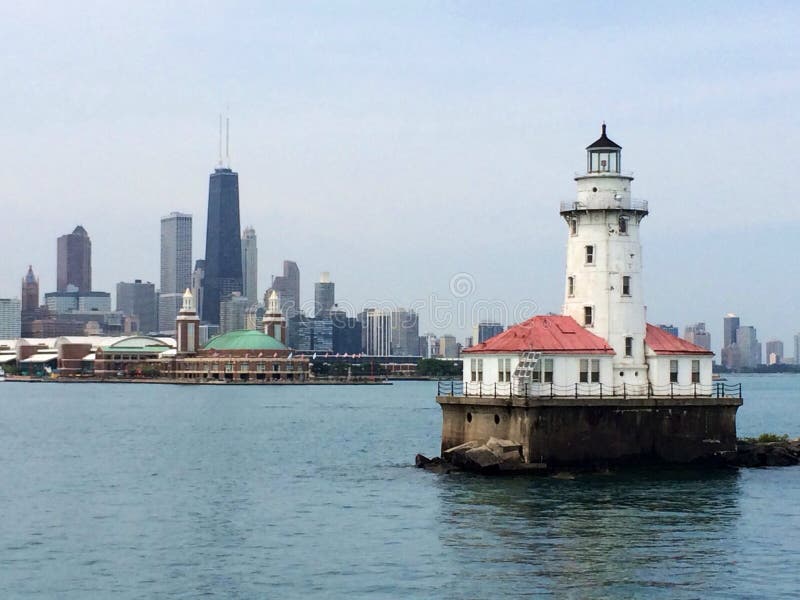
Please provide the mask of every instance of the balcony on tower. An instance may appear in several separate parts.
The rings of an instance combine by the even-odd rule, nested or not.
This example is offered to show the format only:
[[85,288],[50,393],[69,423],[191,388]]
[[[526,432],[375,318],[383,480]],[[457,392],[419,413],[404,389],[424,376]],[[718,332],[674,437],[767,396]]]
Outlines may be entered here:
[[648,201],[641,199],[635,199],[618,194],[613,196],[607,195],[601,199],[585,202],[573,200],[560,202],[560,214],[565,215],[575,212],[582,212],[590,210],[620,210],[633,212],[645,217],[649,212]]

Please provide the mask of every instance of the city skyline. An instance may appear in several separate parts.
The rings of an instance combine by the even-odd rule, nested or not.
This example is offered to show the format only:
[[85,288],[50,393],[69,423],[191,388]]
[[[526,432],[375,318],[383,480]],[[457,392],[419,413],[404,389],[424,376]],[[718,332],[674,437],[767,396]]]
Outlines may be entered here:
[[[752,352],[754,357],[748,364],[741,364],[741,366],[750,367],[760,364],[784,363],[787,359],[797,365],[797,356],[785,355],[783,349],[783,339],[771,338],[762,349],[762,344],[755,339],[755,328],[751,326],[740,326],[740,318],[733,313],[728,313],[723,317],[722,338],[719,343],[721,347],[715,349],[709,338],[710,334],[704,322],[686,324],[682,334],[679,333],[680,328],[673,325],[658,325],[663,329],[669,331],[675,335],[693,342],[699,342],[702,346],[714,351],[717,358],[717,362],[728,367],[739,367],[738,359],[731,360],[726,355],[726,350],[732,343],[736,343],[738,329],[752,330],[745,335],[751,336],[758,348],[753,348]],[[314,285],[314,294],[313,303],[309,304],[309,300],[302,299],[297,303],[290,301],[289,305],[299,307],[299,313],[308,318],[319,317],[316,312],[322,304],[334,306],[333,283],[328,272],[323,272],[319,280]],[[405,313],[406,309],[401,307],[395,302],[390,300],[372,301],[360,307],[345,300],[341,306],[335,305],[337,310],[348,316],[357,315],[366,311],[378,309],[385,311]],[[273,276],[273,284],[278,281],[280,287],[291,288],[289,294],[293,299],[299,292],[300,274],[298,266],[292,261],[284,260],[284,271],[282,276]],[[178,216],[183,220],[191,222],[191,215],[172,212],[169,216],[161,218],[162,244],[162,259],[161,264],[162,282],[164,278],[165,268],[164,257],[165,223],[175,221]],[[34,283],[38,293],[39,280],[34,275],[30,264],[27,273],[22,279],[21,293],[16,300],[25,299],[28,295],[29,284]],[[462,339],[466,340],[469,347],[469,341],[474,339],[475,331],[487,324],[501,331],[504,327],[503,323],[489,323],[483,318],[463,322],[467,323],[472,322],[472,336],[467,335]],[[246,240],[252,241],[255,245],[255,234],[252,227],[248,226],[242,232],[242,269],[244,273],[246,263],[244,249]],[[130,286],[142,284],[138,279],[133,283],[118,283],[116,287],[117,292],[116,299],[117,307],[120,311],[120,286]],[[164,300],[171,300],[173,296],[182,298],[182,294],[166,292],[161,292],[157,295]],[[789,333],[789,346],[795,345],[795,355],[797,351],[797,340],[800,333]],[[79,238],[88,237],[84,229],[78,225],[71,236],[77,233]],[[769,359],[772,352],[769,348],[771,344],[773,348],[781,347],[774,360]],[[453,337],[447,328],[437,328],[446,337]],[[320,289],[326,286],[329,291],[325,292],[325,300],[321,302]],[[457,297],[459,295],[453,287],[461,284],[457,281],[451,281],[451,289]],[[423,304],[415,303],[417,310],[430,308]],[[128,315],[137,316],[136,311],[122,310]],[[266,291],[265,296],[271,293],[274,288],[270,287]],[[516,321],[508,321],[504,326],[513,325]],[[62,253],[59,253],[59,263],[63,263]],[[417,313],[413,311],[415,324],[418,317]],[[110,295],[104,292],[95,292],[99,294],[109,296],[110,303]],[[170,327],[158,327],[163,331],[167,331]],[[130,304],[131,301],[126,299],[122,304]],[[170,312],[169,318],[174,320],[174,315]],[[159,313],[163,312],[163,307],[159,306]],[[58,239],[71,237],[66,235]],[[53,295],[58,292],[52,292],[47,295]],[[513,312],[506,310],[507,315]],[[147,285],[154,287],[149,281]],[[159,316],[158,320],[166,320]],[[458,326],[457,331],[464,328]],[[80,293],[75,289],[74,294]],[[171,245],[175,246],[174,239]],[[463,277],[467,274],[458,274]],[[91,268],[91,260],[88,268]],[[199,263],[205,262],[199,259]],[[696,339],[697,334],[701,337]],[[21,305],[25,305],[24,300]],[[482,315],[485,313],[476,313]]]
[[[650,201],[660,218],[647,228],[644,285],[649,321],[681,325],[706,321],[718,354],[722,315],[729,311],[748,316],[762,339],[780,338],[787,344],[799,326],[790,300],[800,289],[774,265],[800,221],[786,184],[799,131],[791,112],[798,97],[794,7],[709,4],[688,15],[666,8],[659,12],[631,4],[611,23],[601,18],[600,9],[436,7],[424,18],[406,6],[390,16],[374,8],[361,8],[372,27],[352,25],[352,10],[342,6],[323,15],[299,8],[254,9],[250,16],[219,15],[183,25],[171,9],[130,9],[130,22],[114,25],[115,40],[106,56],[80,61],[103,34],[115,9],[71,15],[59,9],[6,10],[8,38],[27,66],[8,81],[19,91],[8,105],[10,144],[18,149],[4,166],[17,174],[6,193],[15,198],[1,232],[15,253],[0,269],[0,297],[18,297],[18,279],[32,263],[45,291],[56,289],[51,240],[79,222],[91,233],[94,248],[93,287],[112,291],[117,281],[158,280],[156,217],[172,210],[204,215],[205,177],[217,143],[215,116],[227,102],[242,132],[232,148],[242,179],[242,218],[260,231],[292,231],[293,236],[270,236],[259,260],[260,295],[286,256],[308,273],[335,272],[341,297],[358,306],[392,297],[401,307],[434,297],[452,299],[449,283],[456,274],[469,272],[476,286],[468,301],[495,300],[510,306],[532,301],[540,312],[561,312],[558,284],[564,256],[558,238],[557,202],[571,196],[571,173],[583,166],[576,145],[605,118],[626,142],[626,167],[635,170],[637,193]],[[211,44],[229,45],[232,53],[197,70],[150,26],[161,22],[178,34],[198,25],[222,34]],[[77,20],[88,44],[75,43],[67,53],[78,76],[53,77],[45,95],[25,83],[31,75],[45,81],[62,67],[53,51],[31,45],[40,27],[60,48]],[[612,38],[623,27],[629,44],[614,72],[594,73],[583,65],[587,48]],[[540,235],[501,235],[486,231],[486,206],[531,223]],[[317,27],[333,54],[276,31]],[[205,86],[206,71],[222,63],[235,69],[233,86]],[[273,63],[269,81],[252,68],[268,48],[295,60]],[[156,65],[130,49],[141,47],[141,35],[152,41],[151,51],[168,58]],[[64,193],[51,189],[56,180],[67,188],[71,222],[56,219]],[[94,186],[79,185],[84,162],[96,166]],[[515,264],[519,251],[536,257],[519,278]],[[104,70],[105,61],[120,62],[125,82]],[[663,42],[678,30],[686,34],[681,49]],[[194,218],[196,246],[202,248],[204,219]],[[96,84],[109,77],[117,86],[98,96]],[[164,161],[151,161],[152,139],[158,139]],[[143,83],[162,92],[157,99],[137,93]],[[425,48],[425,58],[405,51],[405,42]],[[257,50],[230,39],[233,30]],[[420,328],[430,330],[427,315],[420,311]],[[574,93],[577,77],[590,95]],[[66,102],[51,106],[53,95],[66,96]],[[36,229],[38,244],[22,233]],[[363,63],[364,49],[378,67]],[[758,210],[750,211],[751,198],[759,198]],[[463,339],[473,323],[455,332]],[[523,70],[520,55],[533,61]]]

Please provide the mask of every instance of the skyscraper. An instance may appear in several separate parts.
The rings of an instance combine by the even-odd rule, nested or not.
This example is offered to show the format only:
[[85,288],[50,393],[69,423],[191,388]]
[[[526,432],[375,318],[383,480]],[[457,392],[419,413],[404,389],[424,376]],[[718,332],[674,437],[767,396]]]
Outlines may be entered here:
[[160,274],[160,292],[165,294],[178,293],[183,294],[186,289],[191,286],[192,264],[192,215],[178,212],[173,212],[166,216],[161,218],[161,251]]
[[39,308],[39,281],[32,271],[32,266],[29,266],[28,272],[22,280],[21,289],[21,309],[23,314],[32,314],[35,310]]
[[736,331],[740,325],[740,319],[735,314],[729,313],[724,317],[723,324],[723,347],[727,347],[737,342]]
[[44,311],[40,311],[39,296],[39,281],[32,271],[32,266],[31,265],[21,283],[21,314],[22,326],[21,335],[27,337],[33,335],[33,321],[40,319],[45,316]]
[[220,312],[220,333],[245,329],[247,311],[250,301],[238,292],[233,292],[222,299],[219,310]]
[[292,317],[299,313],[300,301],[300,273],[296,262],[285,260],[283,263],[283,276],[273,276],[271,289],[267,291],[267,297],[273,289],[278,295],[281,311],[287,319]]
[[362,345],[365,354],[373,356],[387,356],[391,355],[391,341],[392,337],[391,326],[392,321],[390,312],[372,308],[364,310],[360,315],[360,319],[362,324]]
[[782,341],[778,340],[771,340],[766,342],[765,346],[766,360],[766,364],[770,365],[777,364],[784,364],[784,345]]
[[503,332],[504,328],[502,324],[495,322],[482,321],[473,327],[473,336],[472,343],[477,344],[482,343],[491,338]]
[[239,197],[238,174],[228,167],[218,166],[210,176],[209,185],[207,224],[202,319],[207,323],[220,324],[220,301],[234,292],[243,293],[242,261],[239,206]]
[[419,337],[420,349],[420,355],[424,358],[431,358],[439,355],[439,341],[436,335],[432,333],[427,333]]
[[314,316],[317,318],[329,318],[332,309],[335,303],[335,284],[330,281],[330,276],[328,272],[322,272],[319,282],[315,283],[315,297]]
[[117,311],[121,311],[127,316],[136,316],[139,324],[138,330],[143,333],[155,332],[158,328],[157,312],[158,310],[156,296],[155,285],[149,282],[145,283],[140,280],[136,280],[132,283],[128,282],[119,282],[117,286],[116,303]]
[[183,294],[178,292],[172,293],[160,293],[157,300],[158,312],[158,332],[165,334],[174,331],[176,320],[183,303]]
[[721,353],[721,363],[726,367],[732,369],[739,368],[743,363],[740,349],[737,343],[737,331],[740,325],[740,318],[730,312],[723,318],[723,345]]
[[762,347],[760,342],[758,342],[756,329],[752,326],[739,326],[736,331],[736,345],[739,350],[740,366],[752,368],[762,364]]
[[250,305],[258,304],[257,265],[257,242],[255,230],[251,225],[244,229],[241,239],[242,268],[243,280],[243,294],[247,299]]
[[191,281],[191,287],[197,314],[202,322],[203,286],[205,267],[205,259],[199,259],[195,261],[195,265]]
[[391,342],[391,354],[401,356],[419,356],[419,339],[418,316],[416,312],[403,309],[397,309],[392,311],[391,316],[392,321],[391,324],[392,329]]
[[706,326],[704,322],[699,322],[692,325],[685,326],[683,339],[684,339],[707,350],[711,350],[711,344],[710,333],[706,330]]
[[679,337],[679,331],[677,327],[672,324],[659,324],[658,327],[664,331],[675,337]]
[[332,323],[332,342],[333,346],[332,351],[340,354],[351,353],[355,354],[362,352],[362,324],[358,318],[348,317],[344,311],[334,308],[330,314],[330,319]]
[[73,286],[78,292],[91,292],[91,242],[86,230],[79,224],[71,233],[59,237],[57,241],[57,291],[61,292],[68,291],[68,286]]
[[445,334],[441,336],[438,341],[438,356],[445,358],[458,358],[459,354],[459,348],[455,336]]
[[292,335],[288,340],[288,346],[302,352],[332,352],[334,347],[333,342],[333,321],[329,318],[311,318],[300,313],[288,321]]
[[0,339],[14,339],[20,337],[21,333],[21,301],[18,299],[8,299],[0,298]]

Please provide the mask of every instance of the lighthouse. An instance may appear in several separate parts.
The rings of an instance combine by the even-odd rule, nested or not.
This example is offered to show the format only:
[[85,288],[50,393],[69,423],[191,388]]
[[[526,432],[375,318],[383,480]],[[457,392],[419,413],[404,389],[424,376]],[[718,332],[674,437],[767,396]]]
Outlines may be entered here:
[[736,449],[736,411],[742,403],[740,387],[712,382],[713,353],[647,322],[642,279],[642,249],[639,229],[648,212],[648,203],[631,197],[632,175],[621,170],[621,146],[610,139],[603,123],[600,137],[586,148],[586,170],[576,176],[576,199],[560,204],[560,214],[566,225],[567,244],[562,314],[537,315],[463,351],[463,381],[439,383],[437,402],[442,406],[442,451],[470,442],[477,448],[492,437],[518,444],[525,461],[557,465],[646,461],[682,463],[715,459]]
[[642,385],[648,382],[647,363],[645,357],[646,320],[642,280],[642,257],[639,233],[641,224],[648,211],[647,202],[631,199],[632,175],[621,170],[621,146],[610,139],[603,123],[601,136],[586,148],[587,155],[586,172],[575,177],[577,188],[576,201],[561,204],[561,214],[567,225],[567,247],[564,303],[562,312],[596,335],[606,340],[615,352],[613,363],[613,385]]

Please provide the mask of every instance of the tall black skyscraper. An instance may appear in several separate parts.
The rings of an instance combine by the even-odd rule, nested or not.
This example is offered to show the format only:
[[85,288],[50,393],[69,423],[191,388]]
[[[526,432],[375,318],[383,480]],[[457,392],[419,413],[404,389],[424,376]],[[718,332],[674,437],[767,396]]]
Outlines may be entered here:
[[238,174],[227,167],[220,166],[210,175],[208,205],[202,318],[206,323],[219,324],[220,301],[232,292],[243,292],[243,286],[239,202]]

